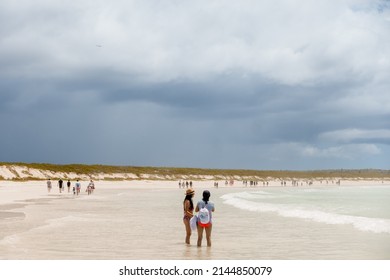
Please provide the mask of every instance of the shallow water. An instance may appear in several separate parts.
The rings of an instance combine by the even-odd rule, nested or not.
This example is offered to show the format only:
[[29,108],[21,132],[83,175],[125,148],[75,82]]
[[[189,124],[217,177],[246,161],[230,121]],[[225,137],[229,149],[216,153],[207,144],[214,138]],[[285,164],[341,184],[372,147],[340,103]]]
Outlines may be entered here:
[[224,202],[238,208],[261,213],[266,212],[272,212],[284,217],[292,217],[304,219],[322,223],[333,224],[351,225],[360,230],[378,233],[390,233],[390,188],[383,186],[371,186],[369,187],[353,187],[309,188],[276,188],[259,191],[248,191],[237,193],[228,194],[223,196]]
[[[37,200],[24,201],[22,207],[10,206],[7,211],[24,215],[9,215],[0,218],[0,259],[7,259],[390,259],[390,234],[388,230],[389,214],[387,201],[390,188],[364,188],[360,187],[336,188],[228,188],[210,189],[216,208],[213,218],[212,247],[208,249],[204,244],[199,249],[196,245],[196,232],[191,239],[192,245],[184,245],[184,226],[182,222],[182,212],[183,190],[168,183],[166,188],[153,188],[148,186],[136,188],[116,187],[113,182],[110,187],[97,189],[95,194],[88,196],[83,193],[79,198],[69,194],[56,195],[52,194]],[[197,194],[193,202],[198,200],[203,189],[195,187]]]

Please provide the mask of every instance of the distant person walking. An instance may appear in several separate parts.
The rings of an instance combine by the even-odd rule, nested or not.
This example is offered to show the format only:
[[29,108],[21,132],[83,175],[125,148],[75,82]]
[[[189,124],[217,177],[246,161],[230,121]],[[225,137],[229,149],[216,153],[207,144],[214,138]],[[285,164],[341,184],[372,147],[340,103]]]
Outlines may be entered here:
[[183,222],[185,226],[186,233],[185,242],[186,244],[190,244],[191,231],[190,222],[190,221],[193,216],[194,206],[192,198],[193,198],[195,191],[192,189],[187,189],[185,193],[185,198],[183,202],[183,207],[184,213]]
[[69,179],[67,182],[68,194],[70,191],[71,183]]
[[75,186],[76,184],[76,195],[79,195],[81,187],[81,185],[79,181],[80,180],[77,180]]
[[93,180],[91,180],[90,183],[91,189],[91,193],[93,193],[95,189],[95,185]]
[[88,184],[86,191],[89,196],[92,192],[91,186]]
[[94,183],[91,179],[90,182],[87,187],[87,189],[88,195],[92,194],[93,191],[95,187],[94,188]]
[[207,190],[206,189],[203,193],[202,198],[197,204],[195,211],[196,212],[198,212],[198,224],[197,228],[198,234],[197,246],[200,247],[202,243],[203,233],[205,230],[206,234],[207,246],[209,247],[211,246],[211,242],[212,220],[212,214],[215,210],[215,208],[214,203],[210,202],[209,200],[211,193]]
[[48,194],[49,193],[50,193],[52,187],[52,183],[50,177],[47,181]]
[[58,182],[59,192],[62,193],[63,184],[63,180],[61,179],[60,178]]

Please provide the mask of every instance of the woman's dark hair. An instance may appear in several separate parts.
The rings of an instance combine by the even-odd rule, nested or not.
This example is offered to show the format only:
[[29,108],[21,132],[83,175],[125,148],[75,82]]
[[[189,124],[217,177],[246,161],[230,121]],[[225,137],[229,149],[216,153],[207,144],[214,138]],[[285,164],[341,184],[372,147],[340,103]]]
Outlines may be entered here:
[[185,202],[187,200],[189,200],[191,208],[193,209],[194,207],[193,206],[193,202],[192,198],[193,194],[189,194],[191,195],[186,195],[184,201],[183,202]]
[[203,193],[203,197],[202,200],[206,203],[204,204],[208,204],[208,203],[210,196],[210,192],[207,190],[206,189]]

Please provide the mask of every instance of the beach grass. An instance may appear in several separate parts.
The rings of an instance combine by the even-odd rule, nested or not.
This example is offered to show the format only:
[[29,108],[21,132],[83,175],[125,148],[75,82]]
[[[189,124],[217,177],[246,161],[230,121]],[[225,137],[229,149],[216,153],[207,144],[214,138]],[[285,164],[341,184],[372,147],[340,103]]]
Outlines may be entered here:
[[[186,178],[210,177],[216,180],[221,180],[238,178],[242,178],[248,180],[267,180],[271,178],[283,180],[298,179],[317,179],[317,180],[357,178],[362,179],[390,179],[390,170],[370,169],[345,169],[323,170],[308,170],[304,171],[284,170],[260,170],[238,169],[220,169],[198,168],[164,167],[136,166],[127,166],[105,165],[95,164],[91,165],[83,164],[61,164],[39,163],[5,162],[0,162],[0,166],[15,166],[24,167],[55,172],[82,174],[133,174],[140,178],[146,175],[151,175],[151,178],[168,179],[172,180]],[[35,179],[32,177],[27,177],[27,179]],[[22,179],[17,176],[15,179]]]

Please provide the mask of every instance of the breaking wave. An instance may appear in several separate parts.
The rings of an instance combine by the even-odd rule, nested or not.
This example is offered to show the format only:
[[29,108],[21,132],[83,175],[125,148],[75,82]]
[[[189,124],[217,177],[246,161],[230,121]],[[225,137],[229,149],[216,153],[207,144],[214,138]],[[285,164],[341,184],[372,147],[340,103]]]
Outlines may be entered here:
[[377,233],[390,233],[390,220],[388,219],[363,217],[327,212],[322,210],[312,209],[296,206],[281,204],[253,201],[248,199],[254,199],[259,196],[259,192],[257,194],[245,192],[240,193],[227,194],[220,197],[223,199],[224,203],[235,207],[241,209],[256,212],[273,212],[283,217],[299,218],[327,224],[338,225],[351,225],[359,230]]

